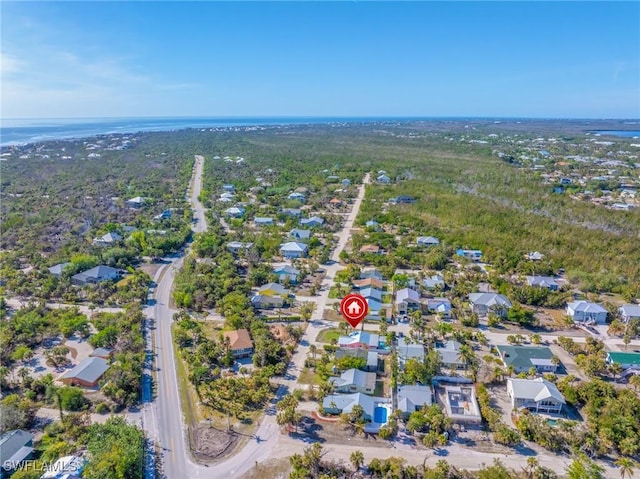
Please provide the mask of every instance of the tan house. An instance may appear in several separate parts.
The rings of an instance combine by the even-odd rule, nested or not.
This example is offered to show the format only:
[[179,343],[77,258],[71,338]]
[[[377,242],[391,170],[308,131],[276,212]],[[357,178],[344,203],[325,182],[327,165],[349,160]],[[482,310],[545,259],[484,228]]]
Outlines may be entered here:
[[247,329],[239,329],[232,331],[224,332],[223,337],[229,339],[231,352],[234,358],[235,359],[252,357],[254,346]]

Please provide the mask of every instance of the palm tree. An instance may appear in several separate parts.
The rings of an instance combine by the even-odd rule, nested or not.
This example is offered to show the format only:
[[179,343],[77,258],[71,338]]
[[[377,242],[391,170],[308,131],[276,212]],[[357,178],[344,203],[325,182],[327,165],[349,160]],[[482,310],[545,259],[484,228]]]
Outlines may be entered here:
[[621,479],[625,479],[630,478],[634,475],[634,468],[638,465],[631,458],[625,457],[620,457],[615,463],[620,469]]
[[473,364],[476,359],[475,354],[470,346],[465,344],[460,347],[458,354],[458,358],[457,359],[463,362],[468,365]]
[[539,464],[537,459],[534,457],[528,457],[527,460],[527,466],[525,470],[527,474],[527,479],[533,479],[534,475],[534,471],[538,468]]
[[361,450],[356,450],[351,453],[350,457],[350,461],[354,468],[354,471],[357,472],[363,464],[364,462],[364,456]]
[[315,361],[316,357],[317,350],[317,346],[315,344],[311,344],[310,346],[309,344],[309,351],[312,355],[313,360]]

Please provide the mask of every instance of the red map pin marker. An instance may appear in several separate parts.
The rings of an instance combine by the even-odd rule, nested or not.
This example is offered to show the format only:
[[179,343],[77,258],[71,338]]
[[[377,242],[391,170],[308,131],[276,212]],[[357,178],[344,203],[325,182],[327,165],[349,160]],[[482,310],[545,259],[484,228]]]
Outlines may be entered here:
[[368,305],[364,297],[358,294],[353,293],[347,295],[341,300],[340,307],[340,311],[342,315],[353,328],[356,328],[360,323],[368,314]]

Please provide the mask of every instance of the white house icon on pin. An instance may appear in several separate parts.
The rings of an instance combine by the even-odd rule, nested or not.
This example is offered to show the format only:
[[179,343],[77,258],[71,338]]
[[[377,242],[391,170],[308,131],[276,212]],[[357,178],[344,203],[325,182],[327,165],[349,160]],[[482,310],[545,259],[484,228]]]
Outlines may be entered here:
[[348,313],[351,315],[355,315],[359,314],[361,310],[361,305],[355,300],[351,302],[347,308]]

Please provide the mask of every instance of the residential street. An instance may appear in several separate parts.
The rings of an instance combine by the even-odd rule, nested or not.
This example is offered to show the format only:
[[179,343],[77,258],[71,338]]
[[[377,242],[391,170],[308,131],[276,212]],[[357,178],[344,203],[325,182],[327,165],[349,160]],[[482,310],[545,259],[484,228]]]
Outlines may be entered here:
[[[271,405],[261,420],[255,434],[261,441],[251,438],[236,454],[220,463],[212,465],[196,464],[192,459],[187,446],[184,419],[181,414],[180,401],[175,369],[175,359],[170,328],[174,311],[169,305],[171,289],[176,271],[180,268],[183,258],[166,258],[171,261],[156,274],[156,287],[145,310],[146,316],[155,320],[147,324],[148,360],[146,365],[143,392],[142,424],[151,442],[161,450],[164,474],[168,478],[236,478],[262,462],[272,458],[284,458],[303,451],[308,444],[281,434],[275,420],[275,408]],[[319,332],[329,324],[321,319],[328,302],[329,289],[337,272],[343,268],[339,263],[339,255],[349,240],[352,227],[364,197],[365,187],[361,185],[354,206],[338,236],[338,243],[327,266],[321,294],[314,298],[316,308],[298,348],[294,354],[286,377],[275,379],[280,386],[274,402],[295,388],[309,348]],[[441,457],[457,467],[475,469],[498,458],[507,466],[519,470],[523,463],[523,456],[483,453],[466,448],[454,443],[442,449],[441,456],[429,451],[426,455],[426,464],[434,465]],[[395,448],[337,446],[326,444],[327,458],[348,461],[350,453],[356,449],[362,450],[366,460],[396,456],[404,458],[409,464],[423,464],[425,453],[400,445]],[[204,208],[198,199],[201,189],[203,158],[197,155],[189,197],[197,221],[192,225],[194,232],[207,230]],[[540,450],[536,456],[540,464],[562,474],[570,461],[566,458]],[[155,398],[151,378],[153,366],[156,374]],[[608,467],[606,473],[608,478],[618,473],[616,469]],[[497,339],[498,333],[487,333],[489,340]],[[365,185],[371,181],[368,174],[364,179]],[[146,477],[154,477],[152,470]]]

